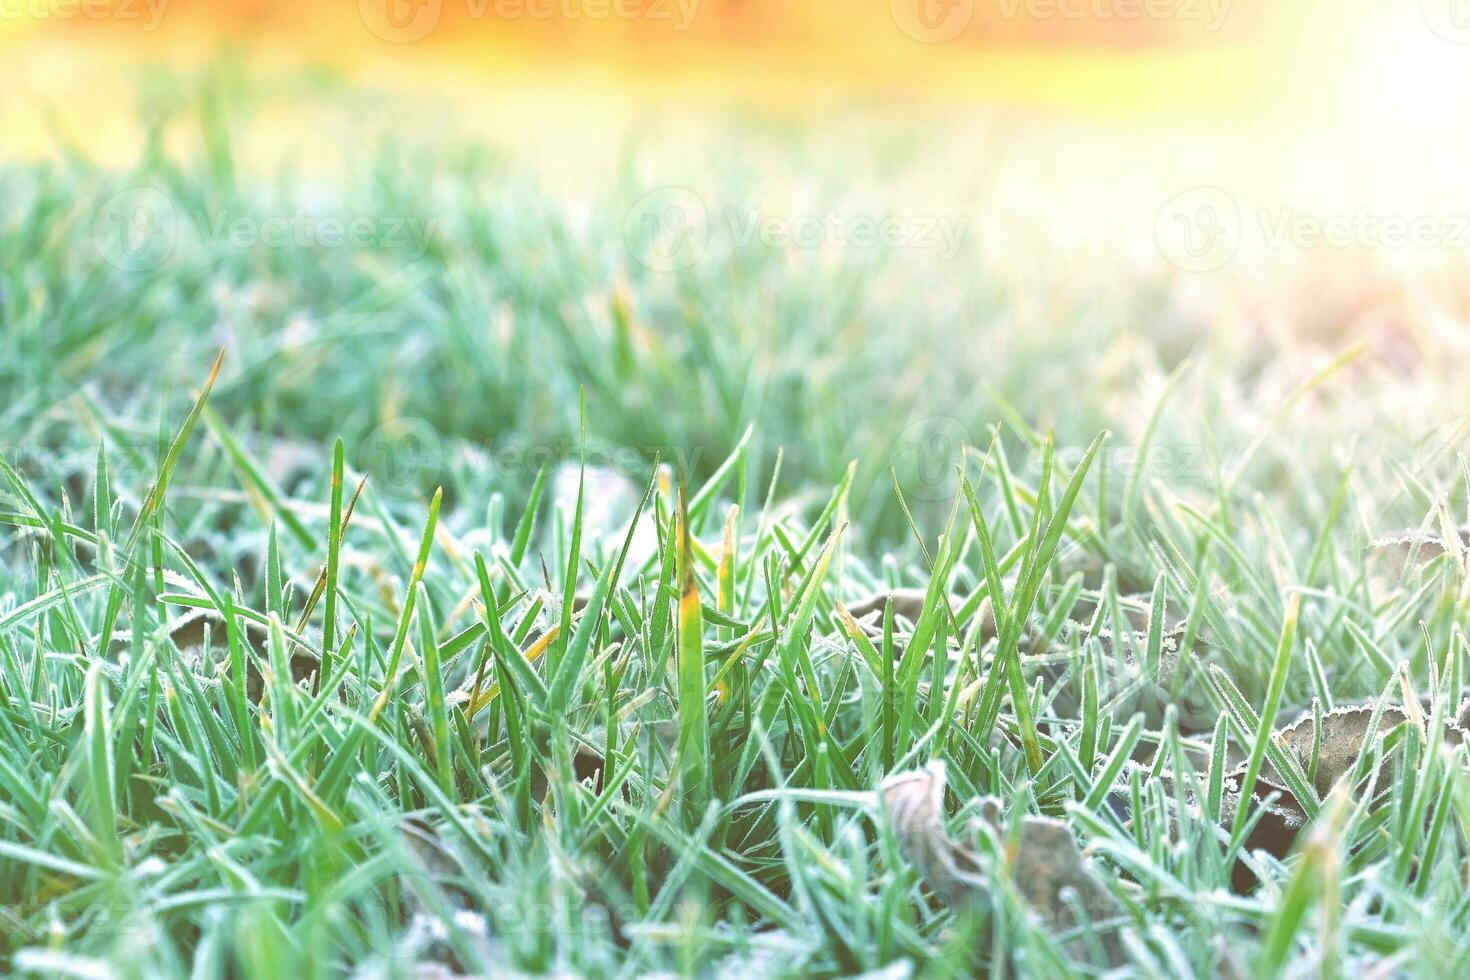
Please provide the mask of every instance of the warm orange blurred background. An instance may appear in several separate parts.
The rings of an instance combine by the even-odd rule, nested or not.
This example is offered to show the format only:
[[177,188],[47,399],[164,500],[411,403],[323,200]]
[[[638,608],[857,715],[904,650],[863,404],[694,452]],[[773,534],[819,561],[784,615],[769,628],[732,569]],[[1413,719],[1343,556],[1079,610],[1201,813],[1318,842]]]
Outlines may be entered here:
[[1131,221],[1151,232],[1162,207],[1195,187],[1223,187],[1243,211],[1256,204],[1333,219],[1366,207],[1378,215],[1470,215],[1470,1],[1464,0],[821,0],[374,0],[312,4],[237,0],[0,0],[0,54],[8,70],[0,121],[6,152],[27,157],[69,146],[105,162],[136,160],[142,140],[138,107],[153,77],[191,78],[226,60],[258,81],[310,78],[343,95],[328,122],[317,103],[283,81],[257,107],[242,161],[307,168],[321,146],[340,156],[356,144],[340,130],[344,114],[393,137],[446,134],[515,149],[576,189],[632,135],[692,131],[711,117],[759,118],[812,131],[835,130],[855,116],[896,123],[894,139],[917,140],[952,185],[983,168],[990,200],[1015,211],[1032,199],[1064,213],[1072,237]]
[[534,79],[549,91],[597,96],[610,83],[667,97],[806,104],[846,96],[1004,103],[1129,119],[1176,115],[1198,118],[1278,117],[1295,124],[1383,110],[1374,93],[1440,101],[1456,95],[1420,91],[1427,86],[1456,87],[1463,78],[1450,78],[1470,38],[1470,10],[1458,17],[1461,0],[1054,0],[806,0],[800,4],[779,0],[376,0],[302,4],[248,0],[0,0],[0,46],[23,97],[8,100],[8,118],[36,99],[106,101],[116,93],[93,87],[100,73],[124,65],[154,62],[188,64],[230,45],[262,59],[333,66],[356,76],[427,83],[479,80],[488,99],[504,78]]

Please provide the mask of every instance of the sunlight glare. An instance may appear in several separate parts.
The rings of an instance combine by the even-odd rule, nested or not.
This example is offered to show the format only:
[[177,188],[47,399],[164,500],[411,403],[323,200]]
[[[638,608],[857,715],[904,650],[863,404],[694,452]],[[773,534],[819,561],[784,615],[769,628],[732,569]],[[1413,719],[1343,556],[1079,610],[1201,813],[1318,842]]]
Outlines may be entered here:
[[1463,48],[1432,37],[1416,37],[1402,40],[1389,49],[1384,61],[1383,84],[1387,107],[1396,118],[1422,123],[1445,123],[1465,110],[1467,91],[1467,70],[1470,60]]

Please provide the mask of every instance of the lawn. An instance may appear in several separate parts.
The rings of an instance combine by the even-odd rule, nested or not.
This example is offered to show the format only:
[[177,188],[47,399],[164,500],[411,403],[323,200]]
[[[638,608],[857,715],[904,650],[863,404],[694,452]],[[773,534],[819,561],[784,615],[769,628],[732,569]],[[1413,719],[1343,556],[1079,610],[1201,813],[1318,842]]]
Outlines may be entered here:
[[1470,776],[1459,721],[1466,686],[1467,490],[1462,340],[1435,316],[1464,306],[1448,276],[1398,274],[1353,255],[1324,270],[1280,257],[1222,285],[1155,261],[1106,271],[1022,237],[983,205],[894,208],[863,189],[895,186],[930,160],[887,130],[853,126],[826,138],[735,118],[686,159],[666,131],[620,145],[599,181],[569,192],[506,139],[361,140],[335,175],[246,165],[253,88],[228,79],[148,90],[141,113],[155,138],[123,166],[67,146],[0,172],[0,969],[33,976],[854,975],[1463,976],[1470,961]]

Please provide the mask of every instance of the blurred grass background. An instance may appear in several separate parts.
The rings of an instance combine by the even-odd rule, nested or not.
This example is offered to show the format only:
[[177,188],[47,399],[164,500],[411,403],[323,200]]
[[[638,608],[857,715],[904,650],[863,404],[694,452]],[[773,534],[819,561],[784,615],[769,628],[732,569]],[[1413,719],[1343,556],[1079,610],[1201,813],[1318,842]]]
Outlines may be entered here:
[[[929,547],[956,502],[961,447],[995,448],[976,494],[1011,562],[1041,554],[1026,534],[1050,431],[1064,479],[1100,430],[1109,430],[1038,608],[1056,626],[1086,589],[1096,606],[1149,592],[1204,611],[1220,646],[1200,656],[1259,704],[1289,595],[1301,595],[1303,651],[1324,669],[1292,667],[1289,704],[1344,703],[1432,673],[1430,651],[1463,650],[1463,556],[1438,562],[1422,588],[1376,597],[1362,556],[1380,534],[1454,526],[1463,512],[1468,321],[1465,48],[1449,3],[1226,4],[1217,30],[1201,30],[1193,0],[1130,19],[1115,4],[987,6],[962,0],[868,5],[701,2],[683,31],[640,17],[475,16],[468,5],[167,4],[150,26],[140,5],[0,7],[10,97],[0,100],[0,449],[8,466],[0,593],[10,690],[8,787],[42,773],[46,791],[12,793],[8,910],[25,920],[9,942],[130,967],[203,953],[278,975],[323,953],[346,965],[394,952],[409,916],[373,909],[371,872],[414,873],[388,828],[421,808],[411,719],[442,706],[434,633],[475,620],[468,555],[484,553],[516,593],[518,644],[572,605],[582,528],[570,519],[583,392],[592,475],[584,556],[603,569],[655,458],[679,466],[696,488],[730,457],[689,532],[711,556],[725,504],[741,505],[728,538],[746,584],[706,624],[723,645],[779,603],[820,657],[817,684],[753,671],[797,793],[847,785],[848,769],[792,735],[788,707],[829,711],[854,754],[853,787],[866,792],[888,771],[867,734],[873,703],[855,687],[828,602],[930,579]],[[636,820],[550,819],[529,807],[534,779],[578,805],[565,731],[524,756],[504,712],[483,741],[465,725],[462,803],[494,798],[480,769],[516,788],[516,810],[464,836],[495,850],[471,864],[513,962],[526,969],[683,969],[745,936],[754,908],[772,961],[836,974],[913,959],[973,969],[968,935],[912,899],[903,866],[856,841],[822,810],[762,804],[716,847],[718,887],[746,887],[738,903],[682,899],[662,874],[697,850],[655,821],[648,865]],[[176,666],[162,588],[218,586],[281,616],[316,575],[330,527],[329,448],[341,436],[348,478],[371,477],[341,562],[366,653],[353,678],[362,708],[395,672],[368,658],[403,645],[422,570],[422,678],[391,711],[395,755],[341,752],[334,710],[285,749],[324,753],[343,807],[354,768],[350,846],[299,799],[264,831],[237,834],[229,780],[179,734],[216,717],[231,725],[221,760],[271,734],[204,663],[143,686],[149,656]],[[193,440],[180,445],[151,568],[127,587],[131,653],[113,680],[164,699],[171,733],[122,787],[128,877],[101,876],[127,900],[79,888],[56,924],[52,875],[111,851],[64,806],[106,752],[106,675],[73,651],[108,644],[116,606],[75,592],[72,517],[112,541],[147,491],[219,348],[229,351]],[[1304,922],[1285,873],[1250,900],[1224,894],[1229,865],[1203,831],[1176,849],[1163,805],[1155,825],[1085,831],[1085,845],[1155,844],[1158,859],[1125,865],[1157,898],[1140,925],[1165,964],[1226,965],[1260,922]],[[1411,880],[1424,835],[1344,847],[1349,951],[1449,975],[1415,944],[1427,887],[1463,895],[1452,858]],[[670,697],[661,672],[593,678],[560,689],[613,756],[672,720],[703,717],[699,690]],[[562,855],[595,848],[608,885],[659,892],[630,954],[585,915],[586,880]],[[1016,753],[957,732],[949,756],[975,787],[1010,794],[1027,777]],[[736,726],[713,753],[729,793],[786,787],[782,768],[735,779],[764,736]],[[603,697],[658,698],[628,730],[602,720]],[[666,617],[650,643],[625,633],[640,665],[672,663]],[[517,523],[543,464],[555,476],[542,522]],[[656,612],[670,597],[630,567],[625,592]],[[506,923],[532,894],[557,920],[529,930]],[[826,585],[801,570],[829,529],[833,575]],[[1172,707],[1219,717],[1193,675]],[[784,911],[808,877],[839,902]],[[270,887],[236,909],[212,889],[247,881]],[[974,549],[956,565],[955,588],[981,596]],[[433,557],[418,573],[410,551],[429,511]],[[170,859],[169,878],[140,900],[126,892],[157,874],[156,849]],[[660,767],[639,761],[643,804],[662,794]],[[285,670],[270,701],[288,721],[297,704]],[[285,787],[283,770],[246,761],[241,773]],[[1422,227],[1422,241],[1385,241],[1395,225]],[[134,759],[131,721],[116,738],[125,767]],[[450,650],[454,680],[473,662],[462,644]],[[88,816],[119,813],[98,786]],[[786,584],[816,582],[793,607]],[[217,856],[246,852],[244,876]],[[1121,724],[1094,746],[1112,754]]]
[[[1457,216],[1470,213],[1463,173],[1467,63],[1451,7],[1368,2],[1269,6],[1252,0],[951,2],[867,5],[694,2],[603,7],[363,0],[351,6],[168,2],[78,5],[37,1],[7,7],[0,34],[15,91],[3,104],[6,313],[15,353],[0,369],[24,445],[49,446],[46,425],[69,420],[79,390],[101,416],[156,417],[159,397],[184,399],[217,346],[233,349],[216,398],[276,446],[428,430],[444,463],[416,473],[416,495],[477,449],[485,479],[523,490],[535,467],[505,464],[508,452],[567,451],[577,388],[588,389],[594,437],[645,460],[675,455],[701,475],[751,426],[768,457],[784,445],[788,476],[828,484],[859,459],[853,502],[869,534],[901,540],[887,469],[904,481],[949,460],[960,439],[983,446],[995,421],[1021,422],[1079,444],[1103,426],[1135,439],[1166,376],[1192,355],[1194,371],[1239,383],[1239,403],[1177,417],[1179,444],[1222,454],[1209,413],[1264,411],[1317,365],[1360,342],[1359,382],[1380,384],[1373,420],[1404,445],[1466,412],[1458,386],[1414,381],[1455,370],[1469,308]],[[1430,246],[1386,247],[1360,231],[1331,246],[1279,229],[1337,221],[1360,227],[1391,221],[1431,221]],[[1224,261],[1199,268],[1173,239],[1171,219],[1208,221],[1218,202],[1237,239]],[[146,203],[160,205],[166,255],[108,256]],[[700,221],[696,255],[672,268],[656,256],[691,203]],[[369,247],[323,245],[300,232],[359,220],[371,230]],[[1317,445],[1361,429],[1345,407],[1306,420]],[[853,245],[844,225],[894,221],[897,245]],[[820,226],[815,246],[780,240],[796,227]],[[276,244],[259,240],[270,226],[298,228]]]

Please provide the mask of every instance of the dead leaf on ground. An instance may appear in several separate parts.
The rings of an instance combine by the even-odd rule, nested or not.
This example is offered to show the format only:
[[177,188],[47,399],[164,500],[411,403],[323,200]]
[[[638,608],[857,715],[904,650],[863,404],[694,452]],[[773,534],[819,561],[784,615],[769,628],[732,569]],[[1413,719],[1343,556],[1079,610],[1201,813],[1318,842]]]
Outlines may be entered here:
[[[1020,836],[1015,850],[1007,855],[1012,877],[1028,905],[1053,928],[1068,930],[1084,925],[1083,919],[1100,922],[1122,915],[1123,906],[1090,870],[1068,826],[1060,820],[1032,814],[1021,816]],[[1001,835],[1007,833],[1002,801],[993,796],[980,800],[980,816]],[[1107,938],[1116,941],[1110,931]]]
[[[193,608],[164,625],[169,638],[180,651],[189,655],[198,655],[205,647],[207,638],[213,658],[228,657],[228,640],[224,619],[214,609]],[[247,698],[253,702],[260,701],[266,686],[255,660],[270,663],[269,627],[242,616],[237,618],[238,636],[246,651],[247,679]],[[287,638],[292,683],[308,679],[320,667],[316,653]],[[112,634],[109,651],[118,653],[126,651],[131,641],[131,632],[124,630]],[[226,659],[224,672],[228,677],[228,663]]]
[[[896,629],[899,621],[905,621],[910,625],[916,624],[922,614],[927,595],[924,589],[903,588],[875,594],[845,605],[849,617],[871,635],[881,636],[883,628],[883,612],[888,603],[892,603]],[[996,626],[989,596],[983,596],[974,615],[980,622],[979,643],[995,638]],[[952,609],[962,604],[951,596],[948,600]],[[974,619],[961,625],[965,630],[973,629]]]
[[1393,591],[1442,556],[1448,554],[1452,558],[1460,558],[1470,546],[1470,526],[1457,529],[1458,541],[1451,543],[1441,534],[1421,528],[1375,539],[1367,546],[1366,565],[1370,584],[1376,593]]
[[882,784],[880,795],[896,837],[904,854],[929,884],[952,900],[958,900],[971,891],[984,893],[986,888],[977,855],[950,838],[944,825],[943,796],[946,783],[946,773],[942,762],[932,761],[923,768],[891,776]]
[[[1341,779],[1350,778],[1367,744],[1374,704],[1341,706],[1321,715],[1320,733],[1311,712],[1272,733],[1278,745],[1295,757],[1319,798],[1324,798]],[[1245,844],[1248,848],[1286,857],[1309,818],[1306,808],[1289,789],[1276,767],[1267,759],[1262,765],[1251,795],[1252,804],[1265,812]],[[1226,776],[1227,793],[1222,806],[1222,824],[1231,826],[1240,802],[1239,789],[1247,772],[1247,763],[1242,763]],[[1382,738],[1402,725],[1419,723],[1402,705],[1385,704],[1374,738]],[[1470,738],[1470,734],[1461,725],[1470,715],[1470,699],[1465,700],[1444,727],[1443,744],[1454,747]],[[1236,886],[1249,887],[1254,877],[1245,869],[1237,869]],[[1365,791],[1370,775],[1351,790],[1355,796]],[[1381,775],[1376,785],[1379,798],[1387,794]],[[1427,721],[1428,711],[1416,713]]]
[[846,605],[847,610],[855,621],[862,623],[867,617],[877,615],[881,626],[881,616],[886,605],[891,601],[895,617],[902,617],[912,623],[916,622],[920,616],[927,596],[926,589],[902,588],[886,592],[880,592]]
[[[1005,854],[1012,881],[1031,911],[1050,929],[1066,931],[1083,925],[1083,917],[1097,924],[1122,915],[1122,905],[1092,873],[1065,822],[1026,813],[1022,816],[1015,846]],[[944,826],[943,799],[946,780],[944,764],[935,760],[921,769],[895,775],[884,782],[879,793],[902,851],[930,885],[954,901],[988,895],[989,888],[978,853],[952,839]],[[1002,835],[1006,834],[1001,801],[989,796],[979,801],[980,817]],[[1097,932],[1110,964],[1122,961],[1122,950],[1113,928]],[[1090,948],[1085,936],[1067,942],[1069,954],[1084,959]]]

